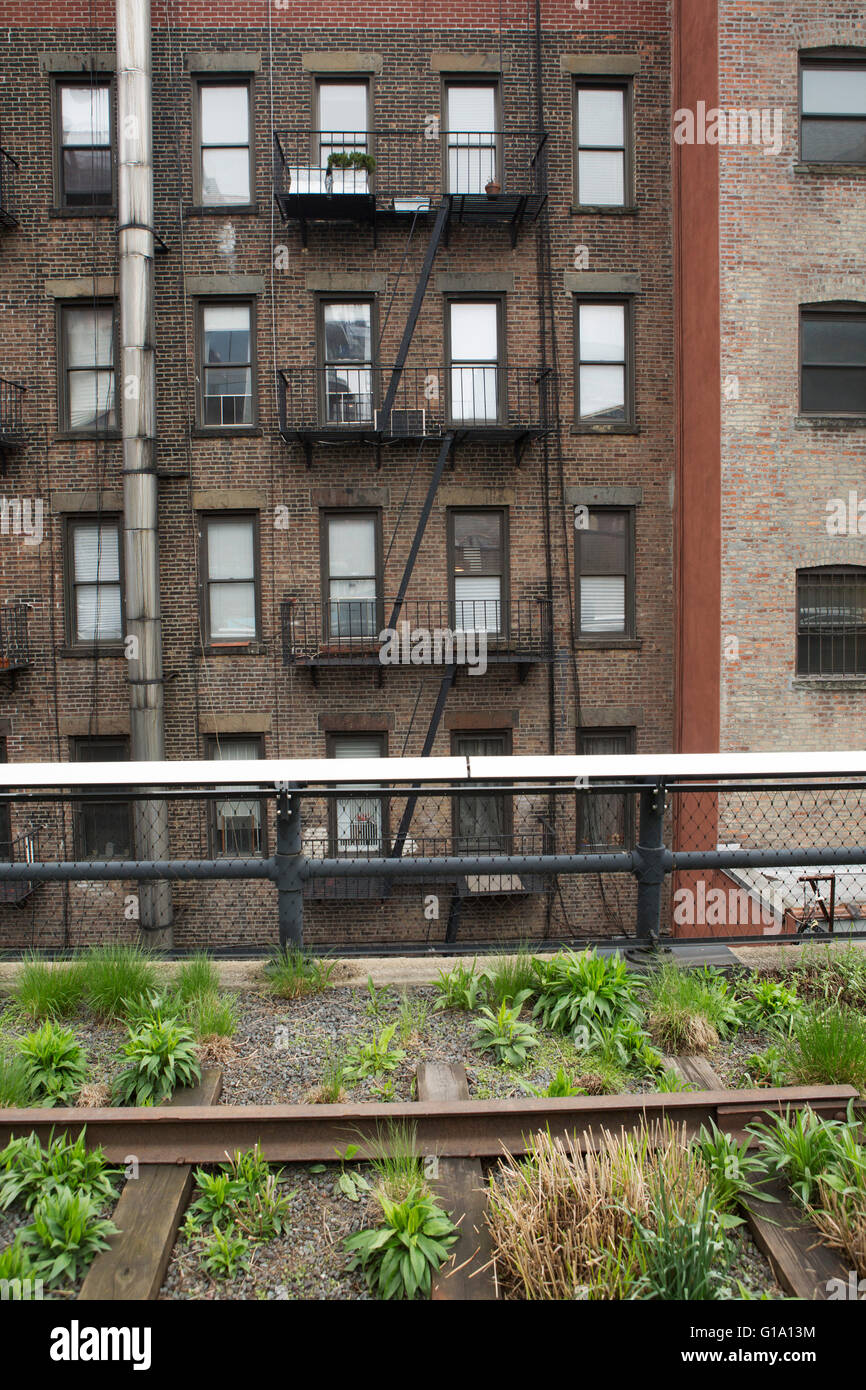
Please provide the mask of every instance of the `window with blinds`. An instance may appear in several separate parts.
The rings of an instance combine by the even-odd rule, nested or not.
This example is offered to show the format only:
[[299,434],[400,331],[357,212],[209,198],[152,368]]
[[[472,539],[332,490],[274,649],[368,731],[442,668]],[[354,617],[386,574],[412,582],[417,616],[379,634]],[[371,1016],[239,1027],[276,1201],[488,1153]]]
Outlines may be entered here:
[[115,405],[115,338],[114,305],[65,305],[61,311],[61,354],[64,388],[61,412],[64,428],[69,432],[98,433],[115,429],[118,424]]
[[448,192],[452,194],[478,195],[484,193],[488,182],[495,180],[501,184],[497,124],[498,89],[496,84],[448,83],[445,94]]
[[[264,853],[265,806],[261,799],[242,795],[244,788],[228,787],[217,789],[231,792],[231,797],[211,803],[211,837],[213,857],[253,857]],[[214,736],[208,740],[208,757],[215,760],[256,761],[263,756],[262,738]]]
[[629,172],[630,154],[628,133],[629,88],[627,84],[580,84],[575,88],[575,183],[577,204],[583,206],[624,206],[629,200]]
[[633,635],[633,514],[631,509],[591,509],[585,516],[586,525],[575,530],[577,607],[579,618],[579,636],[584,637],[624,637]]
[[505,513],[501,510],[468,511],[454,510],[449,513],[453,626],[455,631],[480,631],[492,635],[506,632],[504,607],[505,585]]
[[70,518],[67,523],[68,575],[68,636],[73,645],[119,644],[123,639],[122,596],[120,558],[120,522],[115,519],[92,519]]
[[204,581],[207,635],[209,642],[226,644],[247,642],[258,637],[258,619],[256,545],[256,519],[252,516],[227,516],[216,515],[205,518],[203,556],[205,571]]
[[[383,829],[383,799],[369,793],[337,797],[333,802],[331,835],[338,855],[359,855],[376,856],[385,852]],[[359,759],[380,758],[385,756],[383,735],[359,735],[355,736],[334,736],[331,740],[330,757],[343,759]]]
[[627,302],[575,302],[575,414],[577,422],[586,424],[629,423],[631,419],[630,394],[628,375],[630,356],[630,310]]

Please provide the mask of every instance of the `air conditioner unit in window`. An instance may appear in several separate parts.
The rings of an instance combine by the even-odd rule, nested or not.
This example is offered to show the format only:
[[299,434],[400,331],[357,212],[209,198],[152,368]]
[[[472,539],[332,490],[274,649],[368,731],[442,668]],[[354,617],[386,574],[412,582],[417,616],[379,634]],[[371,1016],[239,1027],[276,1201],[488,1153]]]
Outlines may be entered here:
[[384,434],[394,437],[417,437],[426,435],[426,411],[422,409],[392,409],[387,417],[382,411],[375,411],[375,428]]

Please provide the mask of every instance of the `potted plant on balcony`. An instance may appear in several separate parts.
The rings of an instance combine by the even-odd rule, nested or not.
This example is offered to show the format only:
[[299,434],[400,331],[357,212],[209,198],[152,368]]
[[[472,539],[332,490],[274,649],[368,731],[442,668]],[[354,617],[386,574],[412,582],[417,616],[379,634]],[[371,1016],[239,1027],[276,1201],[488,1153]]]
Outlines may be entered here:
[[[328,157],[327,173],[330,192],[368,192],[368,180],[376,168],[375,157],[363,151],[347,151],[332,152]],[[343,171],[341,186],[335,187],[334,170]],[[347,181],[345,175],[351,170],[351,181]],[[359,174],[364,175],[360,179]]]
[[501,185],[494,175],[485,185],[485,192],[489,198],[493,198],[502,192]]

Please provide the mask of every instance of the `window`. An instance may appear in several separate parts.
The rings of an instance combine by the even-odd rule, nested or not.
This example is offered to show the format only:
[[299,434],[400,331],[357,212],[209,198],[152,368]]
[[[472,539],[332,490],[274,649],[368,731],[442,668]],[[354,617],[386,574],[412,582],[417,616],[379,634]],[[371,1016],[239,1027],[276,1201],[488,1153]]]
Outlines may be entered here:
[[109,208],[113,200],[111,145],[111,88],[109,82],[88,81],[58,82],[55,89],[55,105],[58,148],[57,165],[58,200],[61,207],[80,209]]
[[[626,793],[583,791],[577,794],[577,844],[579,853],[595,853],[628,849],[634,845],[634,796]],[[606,730],[586,731],[580,734],[578,752],[587,755],[614,755],[631,753],[634,749],[634,730]]]
[[118,519],[75,516],[66,520],[66,559],[67,637],[71,646],[100,646],[121,644],[123,640],[123,620],[120,525]]
[[[482,854],[508,852],[512,846],[512,808],[511,795],[486,792],[462,794],[454,799],[454,827],[455,851],[459,854]],[[509,730],[495,733],[453,733],[452,738],[452,753],[456,756],[476,757],[483,756],[508,756],[511,751],[511,736]]]
[[202,81],[195,84],[198,151],[194,195],[201,206],[222,206],[249,205],[252,201],[252,152],[250,136],[250,86],[249,82],[215,83]]
[[451,300],[447,304],[449,357],[450,413],[452,422],[475,423],[498,421],[500,414],[500,373],[499,346],[501,330],[502,303],[497,300]]
[[326,513],[323,520],[323,574],[325,591],[326,633],[334,641],[375,638],[380,630],[381,587],[380,526],[378,513]]
[[631,198],[630,144],[630,88],[628,84],[579,83],[575,90],[575,146],[576,158],[575,183],[577,204],[581,206],[618,207],[627,205]]
[[[74,803],[73,814],[75,857],[82,860],[98,861],[134,858],[131,802],[117,798],[102,800],[87,800]],[[72,761],[79,762],[121,762],[130,760],[128,742],[125,738],[94,737],[72,739]]]
[[801,347],[801,409],[804,414],[866,415],[866,304],[830,304],[801,309],[800,341]]
[[322,391],[320,402],[321,419],[328,424],[371,424],[373,420],[373,302],[369,300],[351,301],[319,301],[319,336]]
[[797,574],[797,675],[808,676],[844,677],[866,675],[866,567],[838,566],[799,570]]
[[613,302],[575,302],[575,417],[577,423],[586,425],[629,424],[633,421],[631,369],[631,301]]
[[[210,832],[212,856],[223,858],[252,857],[264,854],[266,821],[263,801],[254,797],[241,795],[247,788],[228,787],[219,789],[233,793],[231,798],[210,803]],[[263,746],[261,737],[235,737],[213,736],[208,738],[206,747],[208,759],[252,761],[263,758]]]
[[[333,853],[339,855],[372,857],[385,854],[388,848],[387,809],[384,799],[366,791],[364,793],[338,797],[330,801],[330,835]],[[332,758],[381,758],[387,756],[385,734],[362,734],[358,735],[329,735],[327,754]]]
[[[348,154],[355,151],[364,154],[369,153],[370,134],[369,87],[367,82],[322,80],[317,83],[316,95],[317,107],[318,159],[321,168],[328,170],[328,162],[332,155]],[[365,169],[332,169],[330,191],[336,193],[346,192],[365,193],[368,187],[368,175]]]
[[[0,860],[11,862],[14,857],[11,826],[10,806],[8,802],[0,802]],[[0,737],[0,763],[6,764],[7,760],[7,743],[5,737]],[[11,887],[13,881],[0,882],[0,901],[4,900],[3,891]]]
[[453,510],[448,512],[451,577],[451,601],[454,631],[482,631],[493,634],[504,633],[507,629],[506,601],[507,597],[506,553],[507,514],[502,509],[473,511]]
[[250,302],[203,303],[199,304],[200,324],[201,400],[200,425],[205,428],[224,428],[251,427],[255,424],[252,347],[253,333],[253,306]]
[[866,164],[866,51],[860,53],[817,55],[801,58],[800,129],[802,160],[812,163],[845,163]]
[[215,645],[245,645],[258,638],[260,630],[259,615],[257,555],[258,549],[257,518],[252,515],[212,514],[203,519],[204,606],[207,641]]
[[116,430],[118,424],[115,401],[115,321],[113,304],[63,305],[60,310],[61,427],[70,432],[93,434]]
[[452,194],[483,195],[488,182],[495,180],[502,184],[498,132],[498,87],[496,83],[481,84],[454,82],[445,85],[445,116],[447,151],[447,191]]
[[633,518],[632,509],[591,508],[585,516],[586,525],[575,530],[575,564],[579,635],[584,638],[633,636],[634,630]]

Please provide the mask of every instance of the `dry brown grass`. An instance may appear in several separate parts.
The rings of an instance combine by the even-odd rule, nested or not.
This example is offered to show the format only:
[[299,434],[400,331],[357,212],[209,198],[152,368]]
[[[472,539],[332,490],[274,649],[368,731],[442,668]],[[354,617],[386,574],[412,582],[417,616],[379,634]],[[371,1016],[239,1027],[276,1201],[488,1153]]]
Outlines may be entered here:
[[197,1048],[199,1058],[202,1065],[224,1065],[235,1056],[237,1049],[233,1039],[219,1034],[205,1035],[198,1041]]
[[492,1239],[493,1265],[501,1296],[514,1299],[573,1300],[577,1298],[613,1299],[625,1296],[633,1274],[627,1252],[635,1215],[651,1224],[651,1201],[654,1183],[662,1174],[669,1197],[681,1207],[697,1204],[710,1176],[689,1143],[685,1128],[661,1123],[631,1134],[603,1132],[598,1149],[583,1155],[573,1139],[553,1139],[548,1132],[536,1135],[524,1160],[505,1156],[491,1182],[487,1217]]
[[341,1086],[337,1093],[324,1085],[318,1085],[306,1091],[303,1096],[303,1103],[310,1104],[341,1104],[347,1100],[347,1091]]
[[810,1211],[811,1219],[830,1245],[839,1250],[849,1259],[859,1278],[866,1278],[866,1191],[859,1189],[840,1194],[819,1180],[818,1189],[818,1203]]
[[101,1108],[110,1105],[110,1087],[103,1083],[89,1083],[82,1086],[75,1103],[77,1108]]
[[650,1013],[648,1019],[648,1028],[653,1041],[667,1051],[684,1055],[698,1055],[719,1043],[719,1036],[715,1027],[701,1014],[688,1011],[675,1012],[669,1009],[660,1014]]

